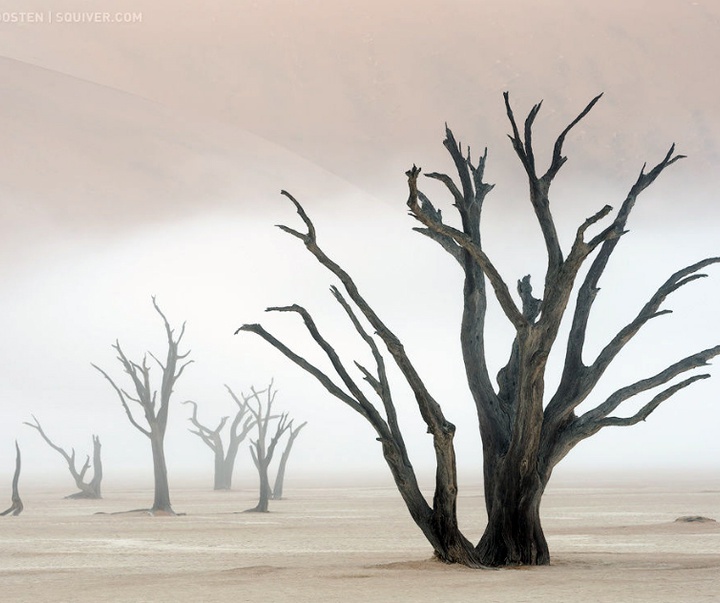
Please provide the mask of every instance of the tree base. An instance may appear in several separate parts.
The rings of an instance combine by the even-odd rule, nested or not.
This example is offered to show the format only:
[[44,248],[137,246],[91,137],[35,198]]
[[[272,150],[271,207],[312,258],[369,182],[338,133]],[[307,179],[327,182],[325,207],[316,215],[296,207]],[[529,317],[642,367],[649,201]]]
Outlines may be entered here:
[[19,500],[14,501],[10,507],[4,511],[0,513],[0,516],[6,516],[8,515],[13,516],[17,516],[21,514],[24,508],[23,503]]
[[80,491],[73,494],[64,497],[65,500],[75,500],[79,499],[98,500],[102,499],[102,496],[98,493]]
[[113,513],[98,512],[94,514],[107,515],[105,514],[113,515],[140,516],[167,517],[184,516],[188,514],[184,513],[177,513],[172,510],[154,509],[145,508],[147,509],[136,509],[127,511],[111,512]]

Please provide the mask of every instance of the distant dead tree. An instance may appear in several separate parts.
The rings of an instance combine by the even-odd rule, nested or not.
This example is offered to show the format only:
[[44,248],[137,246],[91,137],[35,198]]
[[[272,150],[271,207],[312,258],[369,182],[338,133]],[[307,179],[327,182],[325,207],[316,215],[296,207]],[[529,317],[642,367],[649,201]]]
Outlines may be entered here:
[[8,515],[17,516],[21,514],[24,508],[22,501],[19,495],[19,490],[18,486],[21,469],[21,455],[18,443],[15,441],[16,455],[15,471],[12,483],[11,506],[0,514],[0,516],[4,516]]
[[229,429],[227,449],[226,451],[221,434],[230,416],[222,417],[217,426],[213,429],[202,424],[197,417],[198,405],[193,401],[183,402],[193,406],[192,415],[189,419],[196,429],[188,430],[199,437],[214,453],[214,490],[231,490],[235,463],[239,447],[255,424],[255,420],[246,401],[241,401],[235,394],[229,386],[225,385],[228,392],[238,407]]
[[101,456],[101,445],[99,437],[95,435],[92,436],[93,446],[93,476],[89,481],[85,482],[85,476],[91,465],[89,454],[82,467],[78,470],[76,464],[76,456],[74,447],[69,455],[66,450],[52,442],[43,429],[37,418],[33,415],[34,423],[24,422],[24,424],[36,430],[49,446],[59,453],[64,459],[79,491],[64,498],[73,499],[101,499],[101,484],[103,476]]
[[302,429],[308,422],[304,422],[294,429],[293,422],[291,419],[288,426],[288,430],[289,436],[284,450],[281,456],[276,477],[272,491],[272,500],[278,500],[282,499],[284,482],[286,467],[294,442]]
[[[644,165],[617,212],[604,225],[600,225],[614,210],[606,205],[577,227],[568,249],[563,248],[550,207],[550,187],[567,159],[562,152],[567,135],[591,111],[601,96],[594,98],[556,137],[546,171],[538,171],[532,129],[542,104],[533,106],[523,124],[518,124],[506,92],[505,109],[511,130],[510,140],[527,179],[530,203],[544,241],[547,262],[538,298],[527,276],[519,280],[515,296],[484,249],[480,226],[483,202],[494,186],[483,181],[487,152],[472,160],[469,148],[463,149],[447,126],[444,143],[457,173],[457,180],[444,173],[426,173],[426,177],[443,184],[459,216],[450,222],[420,189],[420,167],[407,171],[410,215],[421,224],[416,230],[436,243],[455,261],[463,276],[460,342],[468,387],[475,406],[483,452],[484,496],[488,522],[479,542],[471,542],[460,529],[456,510],[458,487],[454,442],[455,428],[422,379],[403,344],[368,303],[349,274],[320,248],[314,225],[299,202],[286,191],[281,192],[293,203],[304,226],[302,231],[280,225],[281,230],[295,237],[341,283],[344,293],[334,286],[331,291],[359,337],[366,343],[374,361],[372,370],[358,364],[351,370],[323,335],[309,312],[298,304],[267,309],[297,315],[334,370],[329,374],[287,346],[259,324],[246,324],[237,329],[258,335],[318,381],[335,397],[360,414],[373,427],[394,480],[411,516],[442,561],[474,567],[549,564],[550,554],[540,520],[540,502],[553,470],[575,445],[609,426],[631,426],[645,420],[658,406],[678,392],[710,374],[685,374],[708,364],[720,351],[717,345],[681,358],[663,370],[621,388],[588,409],[577,412],[621,351],[647,323],[671,311],[660,308],[670,294],[705,275],[700,271],[720,261],[720,257],[705,258],[672,274],[628,323],[606,341],[597,356],[585,347],[587,329],[602,275],[626,229],[628,218],[640,194],[667,168],[682,158],[672,145],[662,160],[648,171]],[[400,428],[380,342],[413,392],[420,414],[432,439],[436,463],[435,492],[430,502],[421,491]],[[495,381],[490,377],[484,331],[489,297],[493,295],[513,330],[510,352]],[[565,360],[557,390],[546,392],[546,368],[551,351],[560,347]],[[625,402],[649,391],[651,397],[628,417],[615,413]],[[569,327],[564,344],[560,338],[562,323]],[[378,401],[366,392],[360,377],[369,385]]]
[[[272,461],[276,447],[281,437],[291,426],[286,413],[279,416],[271,414],[272,407],[277,391],[273,389],[272,380],[266,390],[257,391],[251,386],[251,394],[243,397],[248,406],[255,420],[255,426],[257,430],[257,439],[253,441],[250,447],[251,455],[259,475],[259,500],[257,506],[247,511],[253,512],[268,512],[269,502],[273,494],[270,484],[269,475],[269,466]],[[268,443],[267,439],[269,426],[276,420],[275,430]],[[266,394],[264,406],[261,398],[262,394]]]
[[[116,392],[131,424],[150,440],[153,460],[154,478],[154,501],[149,511],[153,514],[174,514],[170,499],[168,478],[164,447],[164,442],[171,396],[177,381],[185,369],[192,361],[182,362],[191,352],[179,353],[179,346],[185,331],[185,322],[177,338],[174,331],[153,297],[152,302],[155,309],[162,319],[165,329],[168,348],[164,365],[154,354],[149,354],[161,371],[162,378],[159,392],[151,386],[150,367],[147,362],[147,355],[143,357],[142,363],[138,364],[127,358],[118,341],[112,346],[118,354],[117,359],[121,364],[125,373],[129,376],[135,391],[131,394],[117,385],[115,381],[102,369],[96,365],[91,365],[102,374]],[[143,412],[148,428],[142,426],[135,417],[130,407],[131,403],[139,405]]]

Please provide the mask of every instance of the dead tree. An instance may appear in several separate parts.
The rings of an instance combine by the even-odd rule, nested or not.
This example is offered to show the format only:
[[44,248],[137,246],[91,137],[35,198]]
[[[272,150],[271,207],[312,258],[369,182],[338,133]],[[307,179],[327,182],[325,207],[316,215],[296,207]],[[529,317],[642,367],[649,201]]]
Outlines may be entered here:
[[76,464],[76,456],[74,447],[69,455],[66,450],[52,442],[43,429],[37,418],[33,415],[34,423],[26,422],[24,424],[36,430],[49,446],[59,453],[64,459],[79,491],[64,498],[71,499],[101,499],[101,484],[103,476],[101,456],[101,444],[98,436],[92,435],[93,447],[93,476],[89,481],[85,482],[85,476],[92,463],[88,454],[83,465],[78,471]]
[[[259,475],[259,500],[257,506],[247,511],[256,512],[268,512],[269,506],[269,500],[273,497],[269,477],[269,467],[272,461],[277,444],[286,430],[291,429],[287,414],[276,416],[271,414],[272,407],[277,391],[273,389],[273,382],[271,382],[266,390],[257,391],[252,387],[250,396],[243,396],[254,418],[257,431],[257,439],[253,441],[250,447],[251,455]],[[277,420],[274,433],[268,444],[267,437],[269,428],[273,420]],[[262,393],[266,394],[266,402],[264,407],[260,397]]]
[[18,486],[21,469],[21,455],[18,443],[15,441],[16,457],[15,470],[12,485],[11,506],[0,514],[0,516],[4,516],[8,515],[17,516],[21,514],[24,508],[22,501],[19,495],[19,490]]
[[[344,294],[334,287],[332,292],[374,357],[373,370],[357,364],[359,372],[382,403],[378,406],[371,401],[304,307],[296,305],[268,308],[272,311],[297,314],[334,369],[334,378],[283,343],[259,324],[246,324],[237,331],[254,332],[319,381],[334,396],[363,416],[375,429],[387,463],[411,515],[432,546],[438,559],[474,567],[549,564],[550,557],[539,514],[541,497],[554,467],[577,443],[609,426],[630,426],[646,419],[665,399],[709,374],[685,374],[706,364],[720,352],[720,345],[681,358],[665,369],[621,388],[590,410],[576,413],[618,354],[648,322],[670,312],[660,307],[672,292],[704,276],[700,271],[720,261],[717,256],[701,260],[672,274],[628,323],[607,341],[598,355],[586,360],[586,330],[601,276],[626,229],[627,221],[639,195],[679,158],[673,145],[661,161],[648,171],[644,166],[616,213],[607,205],[585,220],[577,229],[569,251],[562,248],[550,209],[550,187],[566,160],[562,150],[567,134],[589,113],[601,96],[595,97],[556,138],[546,172],[537,171],[532,135],[540,104],[535,105],[519,127],[506,92],[505,109],[512,132],[510,139],[527,177],[531,204],[544,240],[548,260],[539,297],[535,297],[528,275],[519,281],[515,297],[483,247],[480,228],[482,204],[493,186],[483,181],[487,151],[474,162],[447,127],[444,143],[459,178],[435,172],[425,176],[443,183],[459,216],[457,227],[450,224],[418,186],[419,167],[407,171],[410,215],[422,224],[416,230],[440,245],[456,261],[464,275],[460,340],[468,385],[476,408],[483,449],[483,466],[487,527],[478,542],[472,542],[459,530],[456,509],[458,487],[453,439],[456,430],[426,386],[402,344],[364,298],[348,273],[320,248],[314,226],[301,205],[287,191],[282,193],[292,201],[306,229],[302,232],[282,225],[281,229],[302,241],[308,251],[341,282]],[[422,495],[399,427],[383,356],[375,340],[379,338],[414,394],[420,413],[433,440],[436,463],[435,492],[431,503]],[[508,360],[493,383],[487,367],[484,334],[488,293],[494,296],[515,332]],[[545,392],[546,364],[553,346],[564,348],[565,362],[557,390]],[[652,398],[628,418],[614,414],[624,402],[649,391]],[[564,343],[557,338],[563,317],[570,323],[569,335]]]
[[226,452],[221,433],[229,418],[228,416],[222,417],[216,428],[212,429],[200,423],[197,417],[197,403],[193,401],[183,402],[193,406],[192,417],[189,419],[196,429],[188,430],[199,437],[214,453],[214,490],[230,490],[232,486],[233,472],[239,447],[255,424],[255,420],[246,401],[241,401],[230,388],[226,385],[227,390],[238,407],[234,418],[230,426],[228,443]]
[[288,425],[288,430],[289,436],[284,450],[281,456],[276,477],[272,491],[272,500],[278,500],[282,499],[285,474],[287,463],[295,440],[304,426],[308,423],[306,422],[301,423],[297,428],[293,428],[293,421],[291,420]]
[[[150,440],[153,460],[154,478],[154,501],[149,511],[153,514],[174,514],[170,500],[167,468],[164,447],[164,443],[171,396],[177,381],[185,369],[193,361],[182,362],[191,352],[179,353],[179,346],[185,331],[185,322],[177,338],[174,331],[153,297],[152,302],[155,309],[162,319],[164,324],[168,346],[165,363],[161,362],[155,355],[149,354],[161,371],[161,383],[159,391],[151,386],[150,369],[145,355],[139,364],[127,358],[117,340],[113,346],[124,371],[129,377],[135,390],[133,394],[122,388],[102,369],[96,365],[92,365],[105,377],[117,394],[131,424]],[[130,408],[130,403],[137,404],[142,409],[147,426],[140,425]]]

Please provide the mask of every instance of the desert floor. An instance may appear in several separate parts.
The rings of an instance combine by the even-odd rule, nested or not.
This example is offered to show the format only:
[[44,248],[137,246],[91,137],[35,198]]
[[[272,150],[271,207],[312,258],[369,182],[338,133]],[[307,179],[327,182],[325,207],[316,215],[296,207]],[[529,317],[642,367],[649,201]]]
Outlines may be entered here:
[[[473,570],[432,561],[429,548],[392,487],[286,487],[287,500],[273,502],[270,514],[237,513],[253,505],[253,490],[218,493],[195,487],[174,488],[173,503],[179,517],[151,517],[140,514],[110,514],[147,506],[152,494],[146,490],[107,490],[104,501],[73,501],[60,498],[71,491],[21,489],[26,510],[20,517],[0,517],[0,601],[67,602],[304,601],[520,602],[679,602],[720,601],[720,523],[675,523],[678,516],[703,515],[720,519],[720,480],[690,478],[669,483],[638,480],[621,483],[565,482],[549,488],[543,504],[544,524],[553,556],[552,566],[532,569]],[[485,520],[480,489],[465,488],[458,504],[464,532],[474,538],[480,535]]]

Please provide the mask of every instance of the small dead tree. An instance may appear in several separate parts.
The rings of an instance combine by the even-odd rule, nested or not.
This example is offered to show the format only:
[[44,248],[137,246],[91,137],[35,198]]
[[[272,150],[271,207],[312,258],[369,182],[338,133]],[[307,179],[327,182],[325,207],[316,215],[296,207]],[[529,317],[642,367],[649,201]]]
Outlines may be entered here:
[[[150,369],[145,355],[139,364],[127,358],[118,341],[112,346],[124,371],[129,377],[135,390],[133,394],[122,388],[102,369],[96,365],[91,365],[102,374],[116,392],[131,424],[135,428],[150,440],[153,460],[154,478],[154,501],[149,511],[153,514],[174,514],[170,501],[168,475],[164,447],[164,443],[171,397],[176,383],[186,367],[194,361],[182,362],[191,352],[179,353],[179,346],[185,331],[185,322],[177,336],[153,297],[152,302],[155,309],[162,319],[167,337],[167,351],[165,363],[161,362],[155,355],[149,354],[161,371],[161,383],[159,391],[151,386]],[[148,427],[145,427],[138,422],[130,408],[130,403],[137,404],[142,410]]]
[[[269,512],[269,501],[273,496],[269,476],[269,467],[272,461],[277,444],[282,436],[291,427],[286,413],[279,416],[271,414],[272,407],[277,391],[273,389],[272,380],[266,390],[257,391],[251,386],[251,394],[243,397],[248,406],[255,420],[255,425],[257,429],[257,439],[253,441],[250,447],[251,456],[259,474],[259,500],[257,506],[247,511],[254,512]],[[269,428],[273,420],[277,420],[275,430],[268,444],[267,437]],[[266,401],[264,407],[260,395],[266,393]]]
[[16,455],[15,470],[12,483],[11,506],[0,514],[0,516],[4,516],[8,515],[17,516],[21,514],[24,508],[24,506],[20,497],[18,487],[21,470],[21,455],[18,443],[15,441]]
[[288,430],[289,436],[284,450],[281,456],[275,481],[272,491],[272,500],[278,500],[282,499],[284,482],[286,467],[294,442],[302,429],[308,422],[304,422],[294,429],[293,422],[291,419],[288,426]]
[[[660,308],[670,294],[705,275],[700,271],[720,261],[720,257],[705,258],[672,274],[628,323],[613,336],[593,359],[585,346],[586,333],[601,278],[626,229],[628,218],[640,194],[667,168],[682,158],[672,145],[663,159],[648,172],[645,165],[619,208],[606,226],[599,226],[614,210],[605,206],[579,225],[569,250],[563,250],[550,207],[550,187],[566,160],[562,149],[568,133],[590,112],[601,96],[594,98],[556,138],[545,173],[537,171],[532,128],[541,106],[536,104],[519,126],[505,92],[505,109],[512,132],[509,137],[527,178],[531,206],[544,239],[547,261],[540,297],[535,297],[529,275],[519,280],[515,297],[484,249],[480,227],[483,202],[494,186],[483,181],[487,152],[473,161],[446,126],[445,143],[459,180],[435,171],[425,176],[443,184],[458,215],[454,226],[419,188],[420,167],[407,171],[410,215],[422,224],[416,230],[441,246],[459,266],[464,278],[460,340],[468,386],[476,408],[483,453],[484,494],[488,523],[478,543],[471,542],[460,530],[456,510],[458,488],[454,442],[455,428],[428,389],[399,339],[370,306],[348,273],[325,253],[318,243],[315,227],[299,202],[285,190],[281,193],[292,201],[304,226],[304,232],[282,225],[280,229],[300,240],[311,255],[340,281],[345,294],[333,286],[332,293],[374,358],[373,371],[356,363],[358,371],[380,401],[376,406],[329,342],[322,335],[309,311],[298,305],[267,308],[271,311],[299,315],[313,341],[324,353],[334,372],[332,376],[294,351],[258,324],[245,324],[237,330],[255,333],[316,379],[334,396],[361,415],[373,427],[390,471],[410,513],[441,561],[474,567],[548,564],[551,558],[540,520],[540,501],[553,469],[575,445],[609,426],[630,426],[643,421],[665,400],[709,374],[682,375],[704,366],[720,352],[718,345],[679,359],[667,368],[621,388],[589,410],[578,414],[577,408],[586,401],[612,361],[647,323],[671,311]],[[420,414],[432,438],[436,464],[435,492],[431,502],[423,496],[400,429],[383,356],[376,340],[381,341],[414,395]],[[514,332],[510,355],[493,384],[486,357],[485,328],[488,293],[493,294]],[[560,346],[565,358],[560,382],[555,392],[546,391],[546,367],[551,351]],[[616,412],[628,399],[652,391],[650,400],[631,416],[618,416]],[[565,343],[558,343],[564,317],[570,329]]]
[[24,424],[36,430],[49,446],[60,454],[64,459],[79,491],[66,497],[68,499],[101,499],[101,485],[103,476],[101,456],[101,444],[98,436],[92,434],[93,448],[93,460],[92,464],[93,472],[92,478],[86,482],[85,477],[88,470],[91,466],[90,458],[88,454],[83,465],[78,471],[76,464],[76,451],[73,447],[69,455],[65,449],[52,442],[43,429],[37,418],[33,415],[34,423],[24,422]]
[[188,430],[199,437],[214,453],[214,490],[231,490],[235,463],[240,444],[244,441],[250,431],[255,424],[255,420],[246,401],[241,401],[228,385],[224,385],[238,408],[229,429],[227,449],[226,451],[221,434],[229,418],[228,416],[222,417],[214,430],[202,424],[197,417],[198,405],[193,401],[183,402],[193,406],[192,415],[189,419],[196,429]]

